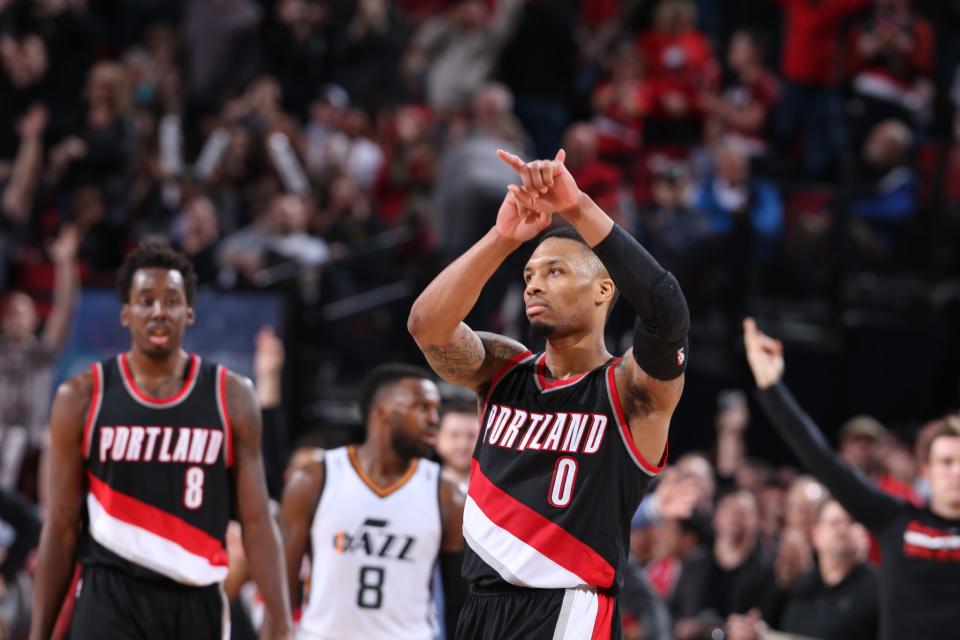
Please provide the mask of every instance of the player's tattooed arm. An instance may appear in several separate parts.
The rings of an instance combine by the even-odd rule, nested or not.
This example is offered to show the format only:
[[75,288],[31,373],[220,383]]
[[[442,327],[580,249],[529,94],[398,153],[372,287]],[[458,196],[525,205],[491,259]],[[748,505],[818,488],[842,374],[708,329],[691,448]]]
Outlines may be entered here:
[[31,640],[44,640],[50,637],[66,593],[75,565],[82,511],[84,479],[83,441],[85,417],[91,400],[92,386],[92,375],[87,372],[74,377],[59,386],[54,400],[51,415],[51,442],[49,450],[49,477],[47,514],[40,539],[33,599],[33,614],[30,636]]
[[501,335],[485,332],[475,332],[462,322],[450,340],[442,344],[429,344],[422,347],[424,355],[436,373],[449,383],[469,388],[480,394],[499,369],[513,358],[527,350],[521,343]]
[[279,531],[270,512],[261,452],[262,420],[253,385],[249,379],[228,372],[227,383],[227,401],[233,437],[235,470],[234,488],[239,520],[243,531],[243,545],[251,573],[264,598],[270,624],[264,624],[260,637],[277,638],[292,638],[292,622]]
[[629,425],[634,443],[645,459],[651,464],[656,465],[661,459],[666,446],[667,437],[671,418],[683,392],[685,375],[681,375],[673,380],[665,381],[652,377],[641,368],[633,357],[632,350],[628,350],[615,370],[615,383],[623,411]]
[[309,534],[314,515],[322,493],[325,479],[325,466],[323,460],[317,460],[294,472],[291,476],[284,489],[279,517],[279,522],[287,571],[288,586],[293,602],[297,602],[300,570],[303,558],[309,546]]

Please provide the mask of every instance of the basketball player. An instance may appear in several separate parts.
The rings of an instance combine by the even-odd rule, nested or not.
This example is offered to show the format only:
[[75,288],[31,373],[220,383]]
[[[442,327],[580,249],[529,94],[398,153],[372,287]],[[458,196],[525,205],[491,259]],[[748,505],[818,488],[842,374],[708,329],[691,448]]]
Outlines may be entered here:
[[362,445],[333,449],[293,474],[284,491],[280,520],[291,592],[295,594],[301,562],[308,546],[312,559],[308,598],[301,617],[298,637],[306,639],[341,640],[367,639],[430,640],[436,635],[429,584],[439,554],[446,606],[455,616],[464,600],[466,587],[459,573],[463,550],[462,522],[463,498],[454,482],[441,478],[439,465],[424,458],[436,443],[440,394],[425,369],[390,363],[372,370],[361,387],[361,409],[368,434]]
[[57,391],[52,410],[49,507],[40,542],[31,634],[33,640],[49,639],[77,560],[83,568],[70,634],[70,639],[229,638],[229,611],[220,586],[227,573],[225,534],[232,510],[242,525],[246,557],[274,622],[263,634],[271,638],[288,638],[292,625],[278,533],[269,513],[260,448],[261,417],[250,381],[181,348],[184,331],[193,323],[196,280],[191,262],[165,244],[149,241],[128,255],[117,276],[118,294],[122,305],[121,322],[131,331],[132,349],[66,381]]
[[748,360],[758,388],[758,399],[776,429],[812,474],[829,489],[836,501],[875,536],[881,550],[880,573],[880,613],[879,636],[882,640],[957,637],[960,629],[960,517],[960,416],[949,416],[930,432],[925,448],[924,474],[930,482],[931,494],[928,505],[916,506],[904,499],[885,493],[858,470],[840,458],[782,382],[785,366],[782,343],[763,334],[752,319],[744,320],[744,335]]
[[[683,388],[689,315],[678,283],[640,245],[579,189],[563,163],[562,150],[555,160],[526,163],[508,153],[499,154],[523,179],[523,187],[512,186],[498,213],[494,228],[435,278],[413,305],[407,326],[431,365],[448,382],[473,389],[482,400],[482,426],[472,464],[464,516],[465,558],[463,573],[473,587],[458,624],[457,638],[503,639],[619,638],[620,625],[614,597],[626,568],[629,524],[650,480],[665,464],[668,425]],[[499,335],[475,332],[463,322],[487,281],[508,255],[549,226],[553,212],[558,212],[575,226],[546,234],[524,267],[526,313],[534,335],[546,339],[546,352],[535,355],[519,343]],[[638,313],[633,346],[620,358],[612,357],[604,345],[604,324],[619,291]]]

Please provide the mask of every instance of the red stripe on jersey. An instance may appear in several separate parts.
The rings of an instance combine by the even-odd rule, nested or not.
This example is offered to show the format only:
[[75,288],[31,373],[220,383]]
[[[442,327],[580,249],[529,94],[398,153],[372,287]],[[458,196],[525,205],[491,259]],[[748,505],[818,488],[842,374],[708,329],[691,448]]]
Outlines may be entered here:
[[532,356],[532,352],[527,349],[512,358],[501,366],[492,378],[485,396],[484,407],[489,403],[489,399],[495,387],[506,374],[522,361]]
[[85,420],[82,444],[82,455],[88,458],[92,437],[92,430],[101,406],[103,385],[101,377],[101,369],[98,362],[91,365],[91,376],[92,390],[91,397]]
[[233,466],[234,461],[233,448],[232,429],[227,398],[227,371],[225,367],[220,366],[217,373],[218,378],[217,383],[217,401],[223,421],[224,433],[225,461],[228,468]]
[[91,492],[106,512],[112,517],[137,527],[173,542],[192,554],[205,558],[212,565],[225,567],[228,563],[227,553],[220,541],[202,530],[167,512],[115,490],[88,471],[87,476]]
[[590,640],[609,640],[611,637],[613,620],[614,600],[612,596],[602,593],[598,593],[598,609],[592,634]]
[[547,381],[544,374],[546,363],[546,353],[544,353],[539,360],[535,367],[537,379],[541,390],[547,390],[574,384],[580,380],[590,372],[586,372],[567,378],[555,380],[551,382]]
[[180,401],[191,389],[198,375],[199,369],[198,355],[190,353],[189,372],[182,386],[174,395],[163,398],[158,398],[147,395],[137,387],[128,363],[126,353],[121,353],[119,359],[121,371],[129,389],[134,393],[139,400],[148,405],[161,407],[173,404]]
[[664,450],[658,465],[651,465],[637,448],[630,430],[628,421],[623,411],[616,384],[615,375],[615,369],[620,360],[619,358],[607,369],[608,382],[619,428],[634,457],[649,474],[656,475],[660,473],[666,464],[668,453],[668,441],[664,445]]
[[588,585],[607,588],[613,584],[615,570],[600,554],[558,525],[498,488],[481,470],[478,462],[474,459],[471,464],[469,495],[486,516],[495,524],[565,569],[575,574]]

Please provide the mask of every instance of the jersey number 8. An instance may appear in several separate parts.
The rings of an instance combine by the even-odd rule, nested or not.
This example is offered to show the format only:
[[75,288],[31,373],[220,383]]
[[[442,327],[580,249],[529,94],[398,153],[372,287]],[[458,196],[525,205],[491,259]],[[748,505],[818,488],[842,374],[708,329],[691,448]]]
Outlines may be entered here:
[[185,479],[185,488],[183,498],[184,505],[189,509],[194,510],[200,507],[203,501],[203,487],[205,475],[203,469],[197,466],[191,466],[186,470]]
[[362,608],[373,609],[379,609],[382,605],[382,589],[385,575],[385,571],[382,567],[365,566],[361,566],[359,576],[359,589],[357,595],[357,605]]

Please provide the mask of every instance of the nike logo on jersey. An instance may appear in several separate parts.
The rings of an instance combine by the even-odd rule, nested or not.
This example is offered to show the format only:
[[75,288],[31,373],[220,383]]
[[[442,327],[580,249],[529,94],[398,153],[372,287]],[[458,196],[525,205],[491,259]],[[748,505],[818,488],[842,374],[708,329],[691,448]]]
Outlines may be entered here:
[[566,412],[546,413],[528,412],[522,409],[493,404],[489,408],[483,434],[484,441],[488,444],[521,451],[529,450],[592,454],[599,450],[605,436],[608,418],[603,414]]
[[333,541],[334,549],[339,553],[362,553],[367,556],[404,561],[412,561],[409,556],[416,541],[415,537],[386,531],[390,521],[379,519],[367,518],[357,530],[352,533],[340,530],[336,533]]
[[99,458],[101,462],[111,461],[178,463],[203,464],[211,465],[216,463],[223,444],[223,434],[222,430],[199,427],[118,426],[99,426],[97,430],[99,434]]

